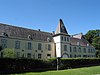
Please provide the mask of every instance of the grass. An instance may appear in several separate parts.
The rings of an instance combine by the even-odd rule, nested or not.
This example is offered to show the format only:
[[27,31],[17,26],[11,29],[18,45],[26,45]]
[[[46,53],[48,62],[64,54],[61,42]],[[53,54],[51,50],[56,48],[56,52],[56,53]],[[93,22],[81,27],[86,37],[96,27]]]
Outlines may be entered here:
[[92,67],[87,67],[83,68],[71,69],[65,70],[53,71],[39,72],[32,72],[19,74],[10,74],[13,75],[100,75],[100,66],[94,66]]

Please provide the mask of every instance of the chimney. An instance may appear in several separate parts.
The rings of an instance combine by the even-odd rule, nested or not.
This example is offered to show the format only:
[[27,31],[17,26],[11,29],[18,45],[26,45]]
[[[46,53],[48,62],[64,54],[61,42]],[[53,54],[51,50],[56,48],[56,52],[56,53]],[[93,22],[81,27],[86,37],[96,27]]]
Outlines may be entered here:
[[38,31],[41,31],[39,28]]

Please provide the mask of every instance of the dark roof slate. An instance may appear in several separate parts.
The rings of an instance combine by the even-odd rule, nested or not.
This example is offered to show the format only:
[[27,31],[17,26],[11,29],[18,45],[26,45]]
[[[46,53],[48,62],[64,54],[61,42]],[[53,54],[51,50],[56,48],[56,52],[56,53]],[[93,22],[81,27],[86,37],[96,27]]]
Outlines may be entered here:
[[63,21],[60,19],[56,30],[55,34],[64,33],[64,34],[68,34],[68,33],[65,26],[64,25]]
[[35,30],[25,28],[14,26],[9,25],[5,24],[1,24],[0,22],[0,35],[2,35],[2,33],[6,33],[9,37],[14,37],[27,39],[31,38],[33,40],[48,41],[48,37],[49,39],[49,41],[53,41],[52,33],[46,32]]
[[70,40],[71,40],[71,45],[79,45],[77,43],[79,42],[80,47],[81,46],[91,46],[89,43],[84,37],[82,33],[74,35],[73,35]]

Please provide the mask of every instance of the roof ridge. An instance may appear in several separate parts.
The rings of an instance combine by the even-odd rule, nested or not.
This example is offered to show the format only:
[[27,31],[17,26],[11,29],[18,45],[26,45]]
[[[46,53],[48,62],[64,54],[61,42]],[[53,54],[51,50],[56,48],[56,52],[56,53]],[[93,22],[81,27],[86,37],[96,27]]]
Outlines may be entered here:
[[14,27],[22,29],[30,30],[40,32],[52,34],[52,31],[51,33],[49,32],[37,30],[28,28],[17,26],[10,25],[8,24],[0,23],[0,25],[2,25]]

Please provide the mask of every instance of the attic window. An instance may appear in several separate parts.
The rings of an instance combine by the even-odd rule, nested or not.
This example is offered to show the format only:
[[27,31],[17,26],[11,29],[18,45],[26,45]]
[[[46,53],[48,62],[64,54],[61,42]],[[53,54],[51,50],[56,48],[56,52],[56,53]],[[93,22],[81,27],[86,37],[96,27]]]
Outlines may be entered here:
[[80,45],[80,42],[77,42],[77,45]]
[[29,33],[28,38],[28,39],[32,39],[31,35]]
[[2,35],[8,37],[8,34],[4,32],[3,31]]
[[48,36],[47,41],[50,42],[51,42],[50,38]]
[[86,45],[89,46],[89,44]]

